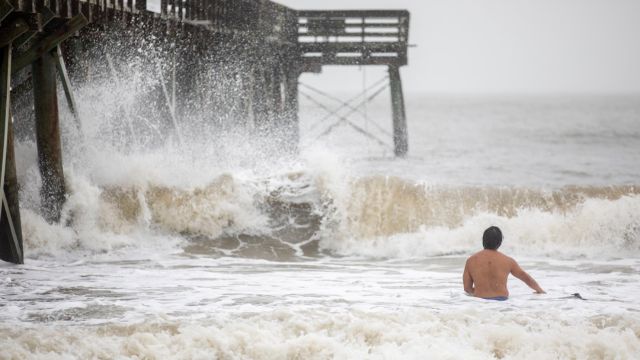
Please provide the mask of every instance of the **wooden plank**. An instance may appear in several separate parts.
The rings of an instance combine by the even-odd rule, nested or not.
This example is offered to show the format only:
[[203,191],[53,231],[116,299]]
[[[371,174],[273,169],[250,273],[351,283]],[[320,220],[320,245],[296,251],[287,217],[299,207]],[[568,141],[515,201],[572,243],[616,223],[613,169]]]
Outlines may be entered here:
[[55,14],[47,7],[42,7],[39,12],[34,14],[30,14],[24,17],[27,21],[31,29],[25,33],[15,40],[14,43],[15,46],[19,47],[25,44],[29,41],[36,35],[43,30],[44,26],[53,19],[55,18]]
[[[392,29],[394,28],[403,29],[407,27],[404,24],[400,23],[366,23],[362,24],[358,23],[356,24],[346,24],[345,28],[362,28],[369,29],[369,31],[380,29]],[[305,24],[297,24],[301,28],[310,28]],[[308,25],[312,25],[310,30],[314,30],[314,26],[318,27],[317,24],[312,23]],[[331,35],[330,33],[326,35]]]
[[298,16],[303,18],[326,17],[335,17],[358,18],[367,17],[376,18],[399,17],[405,17],[409,16],[409,10],[302,10],[297,12]]
[[302,37],[306,36],[313,37],[329,36],[334,37],[334,36],[343,37],[355,37],[366,38],[379,37],[400,38],[405,36],[399,32],[353,32],[341,31],[333,32],[330,34],[323,32],[307,31],[309,32],[299,32],[298,36]]
[[[13,128],[13,121],[9,121],[7,131],[7,144],[5,181],[2,190],[4,196],[3,205],[5,217],[0,220],[0,227],[4,227],[6,234],[10,239],[10,245],[12,245],[11,252],[14,258],[13,262],[20,264],[24,262],[20,209],[19,202],[19,187],[16,170]],[[11,114],[9,114],[9,118],[12,119]]]
[[[79,1],[80,10],[79,8],[78,14],[83,14],[87,16],[88,21],[92,22],[94,21],[94,17],[93,15],[94,11],[94,7],[95,5],[87,1],[81,1],[80,3]],[[74,16],[76,16],[75,13]]]
[[58,12],[58,16],[65,18],[70,18],[71,6],[71,0],[57,0]]
[[18,264],[22,264],[24,263],[22,246],[21,245],[17,235],[17,230],[14,224],[13,218],[11,215],[11,210],[9,205],[4,191],[2,191],[2,204],[9,228],[9,237],[11,238],[11,242],[10,246],[11,250],[12,258],[11,262]]
[[88,20],[81,14],[74,17],[58,28],[38,41],[25,52],[13,60],[12,67],[12,74],[20,70],[26,66],[32,63],[41,56],[55,48],[60,43],[68,38],[83,27],[88,24]]
[[21,35],[29,30],[29,26],[26,21],[22,18],[17,18],[13,23],[4,28],[2,33],[0,33],[0,48],[1,48],[9,44]]
[[364,56],[360,57],[337,57],[307,57],[300,60],[303,65],[304,72],[319,73],[323,65],[396,65],[401,66],[406,65],[406,59],[401,56],[378,56],[366,58]]
[[[11,121],[9,109],[10,105],[10,87],[12,46],[9,44],[0,50],[0,140],[2,143],[0,147],[1,151],[0,156],[1,165],[0,174],[0,195],[2,203],[0,205],[0,223],[8,225],[8,229],[1,227],[2,232],[9,230],[7,234],[8,240],[8,244],[1,244],[3,250],[0,254],[3,259],[14,263],[23,264],[23,258],[21,238],[18,238],[11,214],[12,210],[7,201],[5,194],[5,181],[7,169],[11,171],[12,176],[15,176],[15,156],[13,156],[13,146],[11,130]],[[17,180],[10,189],[17,191]],[[2,214],[7,221],[1,221],[3,219]],[[3,252],[8,247],[8,253]],[[13,205],[13,210],[17,207]]]
[[200,13],[200,5],[201,1],[199,0],[190,0],[190,1],[192,5],[192,10],[191,12],[192,20],[201,20]]
[[82,130],[82,126],[78,112],[74,95],[72,90],[70,81],[61,48],[59,44],[51,53],[54,57],[57,70],[59,77],[63,87],[68,106],[74,117],[76,121],[76,124],[79,130]]
[[[70,0],[72,1],[71,12],[68,17],[72,17],[80,13],[82,13],[83,9],[83,3],[86,1],[74,0]],[[88,13],[86,16],[88,17]]]
[[135,13],[138,13],[146,11],[146,0],[136,0],[135,5]]
[[61,9],[60,4],[61,0],[49,0],[48,2],[49,4],[49,6],[48,6],[51,10],[56,16],[60,16],[61,15],[60,11]]
[[321,43],[300,43],[299,46],[300,51],[304,53],[324,53],[322,52],[335,53],[342,52],[344,53],[365,51],[382,53],[387,52],[397,52],[402,50],[406,50],[407,46],[406,44],[394,42],[364,42],[366,43],[358,42],[347,43],[337,42],[325,42]]
[[[13,6],[18,10],[15,11],[18,11],[26,13],[34,13],[35,11],[35,5],[33,0],[17,0],[17,6]],[[16,5],[15,0],[14,1],[14,5]]]
[[[4,203],[6,219],[9,226],[9,235],[11,235],[13,247],[15,248],[14,254],[17,255],[15,260],[19,264],[24,263],[22,233],[19,200],[19,187],[16,168],[13,129],[13,121],[10,121],[8,126],[7,149],[6,161],[5,182],[3,190],[5,197],[6,203]],[[10,120],[12,118],[10,113]]]
[[[0,189],[3,189],[4,185],[6,161],[7,147],[8,126],[10,121],[9,115],[10,107],[10,98],[11,66],[12,48],[11,44],[6,45],[0,51],[1,58],[0,59]],[[0,217],[2,212],[0,207]]]
[[[40,9],[44,7],[45,7],[45,1],[43,0],[30,0],[33,2],[34,6],[35,12],[40,12]],[[49,5],[49,0],[47,1],[47,5]]]
[[14,11],[14,7],[6,0],[0,0],[0,22],[4,19],[11,13]]

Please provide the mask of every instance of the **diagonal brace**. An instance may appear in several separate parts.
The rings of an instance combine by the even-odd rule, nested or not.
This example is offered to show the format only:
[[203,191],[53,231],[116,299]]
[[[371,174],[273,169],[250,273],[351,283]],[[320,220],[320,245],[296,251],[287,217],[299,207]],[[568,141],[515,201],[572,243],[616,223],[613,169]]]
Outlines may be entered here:
[[0,0],[0,21],[1,21],[7,16],[14,11],[14,8],[10,2],[6,0]]
[[344,101],[334,96],[310,86],[306,84],[302,83],[300,85],[310,90],[326,97],[331,100],[339,102],[342,105],[336,109],[332,111],[328,111],[328,114],[319,121],[322,122],[326,120],[345,108],[349,108],[350,110],[354,110],[354,112],[359,112],[360,110],[356,108],[365,102],[358,103],[360,104],[355,107],[350,104],[358,99],[362,97],[366,92],[375,88],[387,80],[389,78],[386,76],[381,79],[377,81],[364,90],[363,93]]
[[19,18],[9,25],[7,30],[0,34],[0,48],[4,47],[10,44],[17,38],[29,30],[29,26],[25,20],[21,18]]
[[[318,138],[322,137],[333,131],[333,129],[343,122],[348,121],[347,117],[356,112],[352,110],[344,115],[345,116],[337,116],[339,120],[330,126],[322,133],[316,138]],[[388,84],[379,89],[367,98],[365,99],[359,104],[356,106],[360,106],[362,103],[373,100],[376,97],[381,93],[388,88]]]
[[14,224],[9,205],[7,201],[4,189],[2,189],[1,192],[2,202],[1,207],[4,211],[6,216],[9,227],[10,232],[10,236],[12,240],[11,252],[17,264],[23,264],[24,262],[23,256],[24,256],[23,250],[20,245]]
[[[327,114],[310,127],[309,131],[313,130],[319,125],[325,121],[335,116],[336,117],[341,118],[337,114],[343,109],[348,108],[352,111],[348,111],[347,116],[357,112],[363,113],[358,109],[370,100],[365,99],[363,100],[363,96],[366,96],[366,91],[372,90],[376,86],[380,85],[387,78],[385,77],[371,86],[364,92],[347,100],[340,106],[334,110],[330,110],[325,106],[319,106],[327,112]],[[355,105],[350,105],[357,100],[361,100]],[[386,88],[389,85],[384,85],[382,89]],[[386,130],[380,129],[381,131],[386,133]],[[379,89],[374,92],[382,91]],[[303,84],[303,86],[308,87],[308,86]]]
[[82,132],[82,126],[81,121],[76,104],[68,74],[63,55],[59,44],[51,53],[54,59],[56,65],[57,71],[61,81],[64,91],[68,106],[74,117],[76,121],[77,128]]
[[[323,133],[316,137],[316,141],[322,137],[325,136],[335,129],[336,127],[342,123],[345,123],[351,127],[355,130],[367,137],[375,141],[384,147],[388,147],[388,144],[366,130],[350,121],[346,116],[348,116],[355,111],[352,110],[352,112],[344,116],[336,116],[340,119],[324,131]],[[388,87],[384,86],[371,96],[363,101],[370,101],[374,98],[380,93]],[[312,97],[302,92],[301,91],[301,95],[302,95],[311,101],[319,105],[320,106],[324,106]]]
[[18,71],[32,63],[44,54],[54,49],[55,47],[78,31],[83,27],[88,24],[88,20],[82,14],[78,14],[49,34],[39,40],[25,52],[13,60],[12,67],[12,74]]
[[35,36],[39,33],[43,31],[45,25],[55,18],[55,15],[48,6],[39,5],[37,8],[37,13],[27,14],[22,17],[26,20],[30,27],[29,31],[28,31],[14,41],[16,47],[21,47],[29,41]]
[[[12,48],[10,44],[0,49],[1,58],[0,59],[0,142],[0,189],[4,189],[5,174],[7,153],[8,131],[10,119],[9,110],[10,112],[10,99],[11,63]],[[2,209],[0,206],[0,217],[2,213]]]
[[1,220],[3,210],[8,223],[10,233],[9,235],[11,242],[9,246],[11,253],[11,261],[21,264],[23,263],[23,251],[18,238],[8,202],[6,198],[4,188],[8,154],[9,148],[9,134],[11,123],[9,110],[10,106],[11,57],[12,51],[11,43],[3,48],[0,48],[0,142],[0,198],[0,218]]

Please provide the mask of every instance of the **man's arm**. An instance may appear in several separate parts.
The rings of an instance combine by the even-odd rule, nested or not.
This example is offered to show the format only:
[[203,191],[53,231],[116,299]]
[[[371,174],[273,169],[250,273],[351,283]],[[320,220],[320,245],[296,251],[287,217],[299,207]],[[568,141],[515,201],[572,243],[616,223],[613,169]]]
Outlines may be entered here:
[[463,274],[463,281],[464,291],[470,295],[474,295],[473,279],[472,278],[468,268],[468,264],[469,260],[465,263],[465,266]]
[[542,294],[546,293],[532,277],[522,269],[516,261],[512,259],[512,263],[511,272],[514,276],[522,281],[537,293]]

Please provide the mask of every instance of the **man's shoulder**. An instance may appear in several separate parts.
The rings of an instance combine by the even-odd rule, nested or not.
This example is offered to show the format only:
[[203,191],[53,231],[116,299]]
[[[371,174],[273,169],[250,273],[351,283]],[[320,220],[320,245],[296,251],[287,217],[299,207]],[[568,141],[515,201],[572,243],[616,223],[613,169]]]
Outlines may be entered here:
[[502,257],[506,260],[510,261],[511,262],[515,262],[515,260],[511,257],[503,253],[499,253],[501,256]]
[[514,262],[515,262],[515,260],[509,256],[501,252],[497,251],[495,251],[481,250],[471,255],[467,260],[467,261],[476,259],[493,258],[493,259],[497,258],[503,261]]
[[467,262],[468,263],[483,259],[486,255],[483,251],[479,251],[473,254],[468,257]]
[[480,256],[481,256],[482,251],[479,251],[471,255],[467,258],[467,261],[474,259]]
[[513,258],[505,254],[501,253],[499,253],[500,255],[500,260],[503,264],[507,265],[511,268],[518,264],[517,263]]

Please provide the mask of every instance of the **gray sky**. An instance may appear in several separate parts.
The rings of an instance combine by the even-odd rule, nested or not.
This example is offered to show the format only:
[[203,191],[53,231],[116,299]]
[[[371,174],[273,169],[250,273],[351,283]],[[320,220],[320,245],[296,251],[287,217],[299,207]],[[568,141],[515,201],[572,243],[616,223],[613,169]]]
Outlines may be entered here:
[[[378,8],[407,9],[412,12],[410,42],[418,46],[409,52],[409,66],[402,69],[404,88],[410,92],[423,91],[457,93],[640,93],[640,0],[349,0],[276,0],[278,2],[297,9],[374,9]],[[362,86],[363,72],[356,67],[347,69],[326,69],[322,76],[306,75],[301,80],[327,88],[345,87],[356,89]],[[371,83],[383,74],[383,69],[366,69],[365,78]]]

